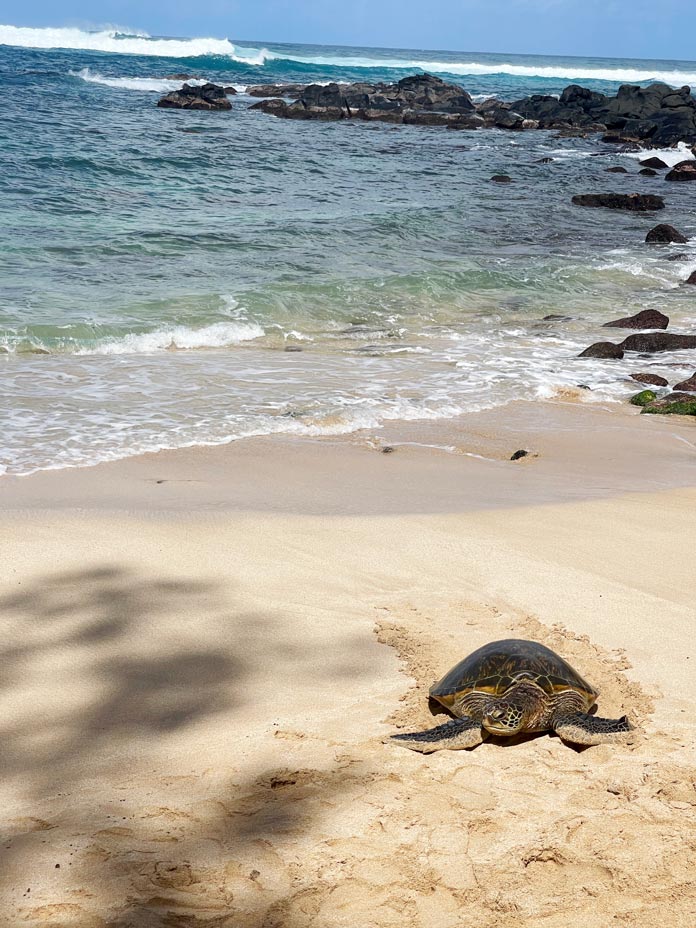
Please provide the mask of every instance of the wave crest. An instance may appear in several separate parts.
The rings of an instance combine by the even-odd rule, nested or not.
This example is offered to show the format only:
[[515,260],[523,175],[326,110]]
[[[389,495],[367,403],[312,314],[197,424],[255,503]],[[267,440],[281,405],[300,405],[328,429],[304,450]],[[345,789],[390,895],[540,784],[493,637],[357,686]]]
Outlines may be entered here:
[[696,70],[691,71],[629,67],[595,67],[564,61],[548,65],[536,64],[516,64],[511,61],[450,61],[406,58],[365,57],[346,55],[316,56],[293,55],[267,49],[236,46],[227,39],[204,38],[176,39],[150,37],[146,34],[126,34],[114,28],[93,32],[72,28],[32,28],[0,25],[0,45],[45,49],[70,49],[173,58],[193,58],[205,56],[219,56],[241,64],[261,67],[271,61],[284,61],[315,67],[385,70],[424,71],[440,74],[463,76],[508,75],[513,77],[570,80],[588,80],[612,83],[645,83],[659,81],[675,86],[696,84]]
[[128,35],[112,30],[88,32],[73,28],[32,28],[0,25],[0,45],[42,49],[67,49],[101,51],[111,53],[176,58],[189,58],[205,56],[222,56],[242,64],[262,66],[271,54],[265,49],[239,49],[227,39],[202,38],[184,39],[153,38],[143,35]]
[[[552,65],[519,65],[509,62],[445,61],[414,59],[395,59],[352,57],[304,57],[287,55],[282,57],[287,60],[316,66],[397,70],[418,70],[443,74],[466,75],[474,76],[504,74],[517,77],[599,81],[615,83],[642,83],[659,81],[675,86],[687,84],[696,84],[696,73],[674,70],[649,70],[633,68],[591,68],[564,63]],[[281,55],[270,53],[268,59],[279,59]]]
[[[88,68],[84,68],[79,71],[69,71],[70,75],[88,82],[119,89],[164,93],[180,89],[183,83],[181,79],[154,78],[140,77],[108,77],[97,72],[93,72]],[[206,80],[193,78],[186,81],[189,85],[203,85]]]
[[122,355],[147,354],[170,350],[210,349],[230,347],[265,336],[265,330],[257,323],[232,321],[211,324],[200,328],[193,328],[182,325],[165,326],[149,332],[131,333],[86,342],[80,338],[42,339],[27,333],[20,336],[0,336],[0,353],[35,354],[73,354],[85,356],[100,355]]

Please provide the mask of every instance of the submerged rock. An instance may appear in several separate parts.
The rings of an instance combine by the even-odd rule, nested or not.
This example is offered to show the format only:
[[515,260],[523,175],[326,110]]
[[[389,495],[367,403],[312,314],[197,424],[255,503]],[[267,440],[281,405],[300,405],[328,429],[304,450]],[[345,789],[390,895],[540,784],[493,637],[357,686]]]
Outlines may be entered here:
[[605,193],[603,194],[593,194],[575,195],[572,199],[573,204],[585,207],[635,211],[655,211],[665,208],[664,200],[658,196],[646,194],[627,194]]
[[510,458],[511,461],[516,461],[529,455],[531,453],[528,451],[523,449],[519,449],[512,454]]
[[227,98],[223,87],[210,83],[199,86],[192,86],[188,84],[184,84],[181,89],[167,94],[156,103],[159,108],[175,108],[199,110],[229,110],[233,107]]
[[619,346],[625,351],[633,351],[647,353],[675,350],[683,350],[696,348],[696,336],[676,334],[663,332],[653,332],[629,335]]
[[671,225],[667,224],[658,224],[647,233],[645,241],[651,244],[680,243],[685,243],[689,240]]
[[634,315],[609,322],[604,324],[604,327],[610,327],[636,329],[666,329],[669,324],[669,318],[659,311],[650,309],[639,312]]
[[647,373],[642,373],[631,374],[631,379],[640,383],[663,387],[669,385],[667,379],[659,375],[646,372]]
[[578,357],[583,358],[614,359],[620,359],[624,357],[624,351],[620,346],[610,342],[597,342],[585,349]]
[[512,182],[512,178],[507,175],[498,174],[493,176],[489,179],[493,182],[503,184],[508,184]]
[[629,174],[628,170],[622,166],[614,166],[605,169],[607,173],[623,174]]
[[653,169],[649,168],[642,168],[638,173],[643,176],[647,176],[652,177],[657,176],[657,172]]

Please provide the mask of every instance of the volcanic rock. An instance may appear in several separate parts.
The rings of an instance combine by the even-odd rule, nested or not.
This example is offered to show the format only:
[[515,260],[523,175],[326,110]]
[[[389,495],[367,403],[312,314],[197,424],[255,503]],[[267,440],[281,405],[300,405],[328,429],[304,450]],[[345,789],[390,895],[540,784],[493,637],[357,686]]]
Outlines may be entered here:
[[574,205],[597,208],[601,207],[611,209],[635,211],[652,211],[665,208],[664,200],[658,196],[646,194],[625,194],[605,193],[603,194],[589,194],[573,196],[572,201]]
[[676,391],[696,392],[696,372],[691,377],[687,379],[676,384],[673,389]]
[[688,241],[686,237],[672,226],[668,224],[659,224],[648,232],[645,241],[652,244],[680,243],[682,244]]
[[631,374],[631,379],[640,383],[663,387],[668,385],[667,379],[659,375],[650,373],[641,373]]
[[691,275],[686,279],[685,283],[688,284],[692,285],[696,285],[696,271],[695,271],[691,273]]
[[653,156],[639,161],[640,165],[645,168],[652,169],[664,169],[668,167],[668,164],[658,157]]
[[629,335],[620,345],[623,350],[650,353],[665,351],[691,349],[696,348],[696,336],[678,334],[662,332],[654,332]]
[[637,313],[629,317],[625,317],[611,322],[605,323],[603,327],[610,327],[634,329],[667,329],[669,322],[669,318],[662,313],[656,310],[649,309]]
[[665,180],[673,182],[688,181],[696,181],[696,161],[691,160],[681,162],[673,167],[665,176]]
[[263,112],[278,116],[283,116],[288,107],[288,105],[286,101],[282,99],[274,99],[265,99],[249,107],[250,110],[260,110]]
[[686,392],[674,392],[660,398],[657,398],[643,407],[642,413],[655,414],[666,414],[687,415],[696,416],[696,398],[693,394]]
[[615,344],[610,342],[597,342],[585,349],[578,357],[583,358],[614,359],[620,359],[624,357],[624,352],[621,346]]
[[[549,95],[535,94],[512,103],[491,98],[475,105],[466,90],[428,74],[417,74],[404,78],[396,84],[365,83],[321,85],[277,84],[250,86],[246,92],[253,96],[297,99],[305,113],[294,110],[265,110],[289,118],[312,119],[341,119],[350,118],[431,125],[442,124],[440,120],[422,120],[406,115],[423,112],[475,114],[482,119],[465,127],[491,126],[516,131],[535,128],[560,130],[563,135],[586,135],[599,132],[606,133],[605,140],[632,146],[632,150],[640,150],[641,145],[674,146],[678,141],[696,142],[696,101],[687,86],[676,90],[660,82],[644,87],[624,84],[612,98],[576,85],[567,86],[558,99]],[[667,166],[660,158],[645,158],[641,166],[648,169]],[[459,123],[452,128],[464,128]]]
[[255,97],[266,97],[264,98],[279,97],[296,98],[300,96],[306,88],[307,84],[290,83],[292,84],[272,84],[254,85],[247,87],[246,94]]
[[167,94],[156,103],[159,108],[175,108],[199,110],[228,110],[232,108],[230,103],[225,94],[223,87],[210,83],[199,86],[193,86],[185,83],[180,90]]

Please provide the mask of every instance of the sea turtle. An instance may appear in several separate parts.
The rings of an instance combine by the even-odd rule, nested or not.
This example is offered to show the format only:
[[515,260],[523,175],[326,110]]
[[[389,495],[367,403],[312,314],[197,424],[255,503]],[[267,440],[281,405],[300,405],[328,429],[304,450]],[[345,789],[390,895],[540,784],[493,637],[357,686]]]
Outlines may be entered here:
[[445,749],[474,748],[488,735],[509,736],[552,729],[565,741],[579,745],[591,745],[618,740],[633,728],[625,715],[619,719],[607,719],[588,714],[599,693],[567,663],[545,645],[526,640],[509,639],[490,643],[475,651],[455,666],[430,689],[430,697],[446,707],[456,718],[427,731],[397,734],[390,739],[403,746],[424,753]]

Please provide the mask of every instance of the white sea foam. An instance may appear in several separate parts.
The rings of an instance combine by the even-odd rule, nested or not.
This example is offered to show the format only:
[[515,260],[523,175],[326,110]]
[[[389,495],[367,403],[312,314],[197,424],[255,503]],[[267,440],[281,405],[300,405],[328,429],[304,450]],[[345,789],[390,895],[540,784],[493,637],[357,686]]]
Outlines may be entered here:
[[[150,78],[140,77],[108,77],[97,72],[93,72],[88,68],[83,68],[79,72],[69,71],[72,76],[80,78],[85,81],[118,89],[163,93],[180,89],[184,81],[180,79]],[[191,85],[199,85],[204,84],[205,80],[192,78],[185,82]]]
[[176,326],[139,334],[132,333],[120,338],[110,339],[91,347],[80,348],[76,353],[82,355],[113,355],[150,353],[164,350],[183,349],[218,348],[227,347],[256,339],[264,335],[264,328],[254,323],[223,322],[214,324],[198,329],[194,329],[184,326]]
[[270,54],[266,49],[238,48],[227,39],[202,38],[178,39],[152,38],[145,34],[125,35],[114,30],[88,32],[73,28],[30,28],[0,25],[0,45],[45,49],[72,49],[175,58],[188,58],[204,56],[222,56],[246,65],[263,65]]
[[696,83],[696,70],[688,71],[644,67],[632,68],[591,67],[570,62],[556,63],[550,65],[532,64],[521,65],[506,61],[497,62],[432,60],[423,58],[390,58],[335,55],[325,56],[290,55],[262,48],[238,47],[227,39],[203,38],[180,39],[154,38],[144,34],[124,34],[114,29],[90,32],[72,28],[30,28],[0,24],[0,44],[21,47],[79,49],[163,57],[188,58],[208,55],[223,56],[243,64],[261,66],[271,60],[286,60],[314,66],[375,69],[418,70],[467,76],[505,74],[518,77],[570,80],[594,80],[618,83],[645,83],[661,81],[674,86]]
[[651,157],[657,157],[670,166],[672,166],[684,160],[692,160],[696,157],[693,153],[690,146],[683,142],[679,142],[676,148],[667,150],[663,149],[645,149],[635,152],[624,152],[625,156],[642,161]]
[[594,68],[568,63],[549,65],[519,65],[506,62],[449,61],[416,59],[394,59],[334,56],[322,57],[285,56],[275,53],[267,53],[267,59],[280,58],[313,65],[335,67],[420,70],[461,75],[482,75],[505,74],[521,77],[579,80],[594,80],[624,83],[642,83],[660,81],[675,86],[696,83],[696,71],[660,70],[656,68],[652,70],[633,68]]

